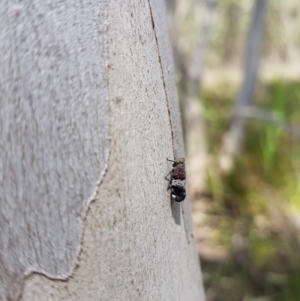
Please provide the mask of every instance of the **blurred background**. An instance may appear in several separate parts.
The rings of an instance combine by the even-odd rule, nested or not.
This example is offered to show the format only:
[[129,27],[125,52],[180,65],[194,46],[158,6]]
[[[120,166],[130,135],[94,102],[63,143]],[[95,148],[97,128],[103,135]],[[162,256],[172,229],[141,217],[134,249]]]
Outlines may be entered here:
[[202,267],[207,301],[300,301],[300,105],[300,0],[165,0],[176,71],[176,76],[181,107],[187,158],[195,237]]

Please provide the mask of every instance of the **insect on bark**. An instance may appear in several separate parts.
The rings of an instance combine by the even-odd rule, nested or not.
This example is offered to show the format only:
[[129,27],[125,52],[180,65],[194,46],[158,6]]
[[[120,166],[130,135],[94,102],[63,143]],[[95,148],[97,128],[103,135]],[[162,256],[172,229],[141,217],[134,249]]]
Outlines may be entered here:
[[171,160],[167,158],[167,161],[173,162],[172,166],[174,167],[172,169],[166,177],[166,179],[168,182],[168,186],[167,190],[171,190],[172,198],[174,201],[179,202],[183,201],[185,199],[186,195],[185,181],[186,179],[185,166],[185,160],[184,158],[180,158],[175,160]]

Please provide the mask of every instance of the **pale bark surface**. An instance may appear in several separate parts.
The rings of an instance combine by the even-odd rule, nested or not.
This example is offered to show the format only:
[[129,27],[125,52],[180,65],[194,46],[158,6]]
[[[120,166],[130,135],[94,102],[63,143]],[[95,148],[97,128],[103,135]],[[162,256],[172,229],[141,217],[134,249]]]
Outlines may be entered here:
[[1,179],[0,242],[2,274],[0,283],[1,299],[5,294],[8,299],[13,297],[19,289],[23,275],[32,271],[44,273],[52,277],[65,277],[69,272],[78,253],[80,225],[85,207],[93,195],[99,175],[104,171],[108,137],[107,124],[107,99],[105,89],[105,45],[104,4],[94,5],[88,4],[78,9],[71,0],[60,6],[58,2],[48,6],[37,0],[13,6],[9,1],[1,1],[0,88],[0,116],[1,140],[0,175]]
[[171,167],[164,157],[184,156],[177,99],[162,1],[154,0],[138,3],[134,0],[98,1],[77,5],[72,1],[46,3],[35,0],[14,5],[0,2],[0,133],[1,137],[0,170],[0,300],[134,300],[204,300],[200,269],[193,238],[188,197],[182,204],[171,203],[164,178]]

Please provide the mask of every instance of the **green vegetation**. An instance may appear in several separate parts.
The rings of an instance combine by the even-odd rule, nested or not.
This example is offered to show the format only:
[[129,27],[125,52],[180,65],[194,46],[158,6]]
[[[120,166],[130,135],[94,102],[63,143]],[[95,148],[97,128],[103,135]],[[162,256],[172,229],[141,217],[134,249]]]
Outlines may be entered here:
[[[260,75],[265,80],[258,84],[255,95],[255,106],[271,113],[278,122],[277,124],[253,118],[247,120],[243,153],[238,159],[234,170],[226,176],[219,171],[217,158],[225,131],[229,125],[233,102],[237,88],[241,83],[245,43],[254,1],[225,0],[218,2],[217,10],[207,18],[206,1],[198,6],[194,0],[178,0],[172,31],[176,37],[173,42],[184,55],[186,64],[191,61],[202,29],[209,24],[208,20],[213,20],[204,57],[205,67],[201,72],[201,104],[204,111],[209,149],[207,176],[207,190],[200,195],[197,191],[193,197],[193,216],[198,249],[201,256],[202,269],[205,283],[207,301],[292,301],[300,300],[300,133],[293,135],[282,125],[286,123],[300,126],[300,74],[298,61],[300,54],[299,24],[300,16],[299,1],[269,1],[265,23]],[[179,85],[179,93],[185,94],[184,87]],[[184,74],[180,74],[178,78],[184,78]],[[282,78],[273,80],[276,76]]]
[[[210,204],[210,209],[204,213],[209,217],[205,220],[207,226],[214,230],[211,245],[222,246],[226,252],[226,256],[221,260],[211,260],[201,259],[207,295],[207,300],[238,301],[300,301],[300,295],[300,175],[300,137],[293,136],[284,129],[274,124],[255,119],[248,119],[246,125],[244,150],[234,169],[230,175],[223,176],[217,171],[211,171],[216,165],[209,167],[208,175],[207,190],[205,202]],[[275,80],[260,85],[255,94],[256,105],[269,111],[275,116],[291,124],[300,125],[300,82],[291,82],[280,80]],[[204,107],[209,139],[209,152],[215,163],[221,143],[222,135],[227,125],[235,92],[225,83],[209,89],[203,87],[202,96],[202,103]]]

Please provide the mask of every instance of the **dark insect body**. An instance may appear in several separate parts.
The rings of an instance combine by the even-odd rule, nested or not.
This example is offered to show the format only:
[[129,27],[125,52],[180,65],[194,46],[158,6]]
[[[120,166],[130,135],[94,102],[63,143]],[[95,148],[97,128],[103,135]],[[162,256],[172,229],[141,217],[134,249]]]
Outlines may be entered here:
[[169,174],[167,175],[166,180],[168,180],[168,186],[167,190],[171,190],[172,198],[174,201],[179,202],[183,201],[185,199],[186,195],[185,182],[186,178],[185,167],[185,160],[186,159],[182,158],[175,160],[170,160],[167,158],[168,161],[173,162],[173,167]]

